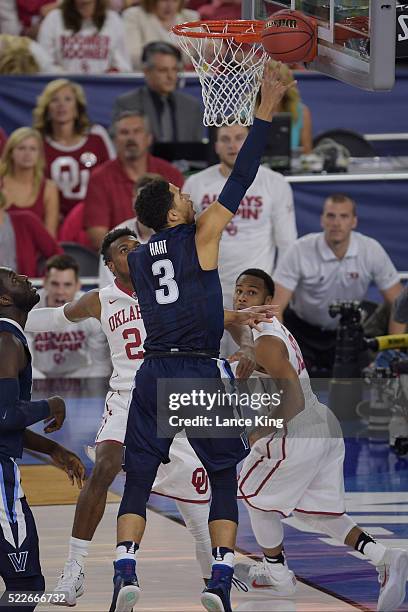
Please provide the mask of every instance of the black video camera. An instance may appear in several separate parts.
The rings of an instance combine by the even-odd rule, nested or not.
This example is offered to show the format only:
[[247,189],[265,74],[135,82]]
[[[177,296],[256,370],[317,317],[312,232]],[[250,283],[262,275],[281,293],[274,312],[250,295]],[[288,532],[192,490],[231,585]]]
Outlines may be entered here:
[[356,301],[333,302],[329,307],[329,315],[334,318],[340,314],[340,320],[337,329],[335,360],[332,374],[336,378],[356,378],[360,377],[363,362],[360,355],[364,352],[364,335],[361,323],[362,312],[360,302]]
[[361,312],[360,302],[356,301],[344,301],[342,302],[337,302],[330,304],[329,309],[329,315],[333,318],[339,315],[341,316],[340,321],[340,325],[345,325],[349,326],[352,325],[359,324],[361,320],[362,310]]

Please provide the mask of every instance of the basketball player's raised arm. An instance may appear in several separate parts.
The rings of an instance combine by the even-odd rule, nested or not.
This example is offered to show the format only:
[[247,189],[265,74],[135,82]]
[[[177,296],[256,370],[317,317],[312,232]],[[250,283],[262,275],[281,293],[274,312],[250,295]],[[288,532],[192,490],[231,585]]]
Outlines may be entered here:
[[[304,409],[304,396],[297,373],[289,361],[289,357],[286,346],[283,341],[276,337],[270,336],[260,336],[255,343],[255,354],[257,362],[263,369],[274,381],[281,394],[281,400],[280,405],[274,408],[270,416],[276,419],[281,418],[286,424]],[[261,427],[256,429],[251,436],[252,443],[269,433],[268,428]]]
[[99,296],[99,290],[95,289],[84,294],[78,299],[57,308],[42,308],[34,309],[29,313],[25,329],[29,332],[38,332],[47,331],[51,329],[55,331],[62,331],[70,324],[83,321],[90,318],[95,318],[100,320],[101,312],[101,306]]
[[273,117],[285,92],[293,85],[284,85],[279,79],[279,70],[266,65],[261,85],[261,101],[253,124],[236,160],[232,171],[217,201],[212,203],[198,218],[196,224],[197,228],[196,242],[201,266],[205,269],[212,269],[217,266],[218,254],[218,245],[222,232],[236,213],[243,197],[255,178],[258,171],[262,155],[269,138],[269,128]]

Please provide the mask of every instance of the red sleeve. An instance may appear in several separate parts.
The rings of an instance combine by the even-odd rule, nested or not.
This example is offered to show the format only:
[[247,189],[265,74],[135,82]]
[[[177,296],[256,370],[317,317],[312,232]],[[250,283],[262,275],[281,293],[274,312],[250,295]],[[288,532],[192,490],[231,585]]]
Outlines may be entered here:
[[100,166],[91,174],[86,197],[84,203],[84,228],[86,229],[97,226],[107,227],[111,228],[110,218],[109,197],[109,193],[106,187],[103,171],[104,165]]

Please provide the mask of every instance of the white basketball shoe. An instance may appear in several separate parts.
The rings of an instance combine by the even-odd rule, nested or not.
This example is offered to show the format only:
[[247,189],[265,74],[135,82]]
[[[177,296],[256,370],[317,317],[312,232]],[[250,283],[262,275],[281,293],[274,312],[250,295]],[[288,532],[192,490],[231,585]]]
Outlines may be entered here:
[[408,552],[401,549],[393,549],[391,548],[386,550],[382,564],[377,566],[378,578],[380,585],[380,592],[377,607],[377,612],[394,612],[404,602],[406,591],[406,584],[408,577]]
[[254,591],[262,589],[268,589],[268,594],[279,597],[290,597],[294,595],[296,591],[296,579],[294,573],[285,565],[268,563],[265,559],[261,562],[253,564],[241,563],[236,563],[234,569],[234,575],[247,586],[250,590]]
[[82,566],[77,561],[73,560],[65,563],[63,572],[59,578],[56,586],[53,592],[56,594],[63,594],[66,596],[60,600],[62,601],[54,601],[55,605],[68,606],[75,606],[77,602],[77,598],[81,596],[84,592],[84,580],[85,578]]

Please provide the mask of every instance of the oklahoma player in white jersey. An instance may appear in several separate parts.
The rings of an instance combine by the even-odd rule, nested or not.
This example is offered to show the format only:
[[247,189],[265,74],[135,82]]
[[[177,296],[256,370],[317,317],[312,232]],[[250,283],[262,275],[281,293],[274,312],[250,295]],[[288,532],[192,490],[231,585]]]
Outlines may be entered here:
[[[261,323],[254,333],[256,361],[259,369],[276,382],[281,393],[281,404],[270,416],[284,416],[287,425],[280,431],[265,427],[256,428],[250,435],[251,452],[244,462],[239,478],[239,495],[247,506],[254,534],[264,554],[264,562],[252,564],[239,563],[235,565],[235,575],[250,588],[268,588],[268,593],[282,597],[294,595],[297,580],[287,565],[283,550],[283,530],[280,519],[292,514],[316,531],[325,533],[360,552],[376,565],[381,585],[377,609],[383,612],[395,610],[404,601],[408,568],[408,553],[403,550],[385,547],[363,531],[345,512],[343,469],[344,455],[344,444],[339,423],[331,411],[321,404],[313,393],[300,349],[292,334],[274,317],[272,322]],[[268,274],[258,269],[248,269],[239,276],[235,287],[234,308],[241,309],[272,302],[274,294],[274,283]]]
[[[114,229],[106,235],[102,247],[102,254],[107,265],[115,276],[115,282],[100,290],[89,291],[79,299],[57,309],[37,309],[26,323],[30,330],[39,331],[45,327],[55,329],[89,318],[98,318],[107,337],[111,353],[113,370],[101,425],[96,437],[96,451],[95,466],[78,499],[71,538],[68,559],[55,590],[65,592],[67,605],[75,605],[77,597],[84,593],[84,563],[89,544],[104,513],[108,488],[121,469],[123,444],[128,416],[128,402],[136,371],[142,365],[145,331],[138,304],[130,278],[127,260],[128,253],[139,245],[135,234],[128,228]],[[197,558],[201,566],[204,580],[210,577],[212,564],[211,545],[208,529],[208,503],[210,496],[207,474],[185,437],[176,437],[170,449],[170,463],[160,466],[152,492],[174,498],[186,524],[195,539]],[[255,324],[266,312],[264,308],[245,313],[225,312],[225,323]]]

